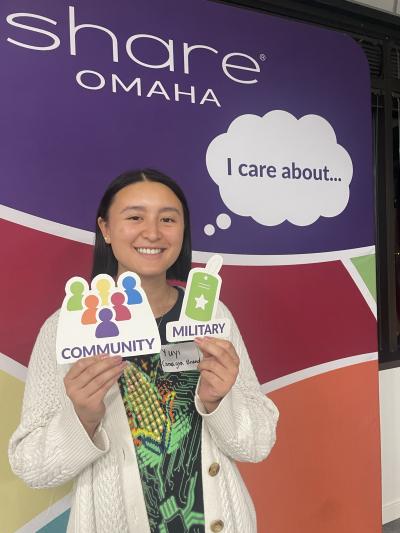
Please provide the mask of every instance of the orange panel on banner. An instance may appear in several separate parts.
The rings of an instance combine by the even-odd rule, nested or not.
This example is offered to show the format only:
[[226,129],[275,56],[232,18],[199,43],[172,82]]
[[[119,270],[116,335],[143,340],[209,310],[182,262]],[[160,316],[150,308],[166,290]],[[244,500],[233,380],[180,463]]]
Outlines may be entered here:
[[268,460],[256,465],[244,464],[239,465],[256,505],[259,527],[259,532],[288,533],[300,532],[315,533],[377,533],[381,527],[381,494],[379,428],[378,388],[377,379],[377,362],[368,362],[347,367],[316,376],[288,386],[269,394],[279,408],[281,413],[277,442]]

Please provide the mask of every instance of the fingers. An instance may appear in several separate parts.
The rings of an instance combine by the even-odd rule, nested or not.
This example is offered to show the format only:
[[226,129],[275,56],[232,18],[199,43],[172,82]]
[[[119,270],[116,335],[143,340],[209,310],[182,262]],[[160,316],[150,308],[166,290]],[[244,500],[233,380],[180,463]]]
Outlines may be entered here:
[[76,413],[90,437],[92,438],[95,430],[105,413],[104,397],[109,389],[117,382],[127,364],[120,356],[114,356],[102,355],[80,360],[74,364],[64,377],[64,383],[67,395],[72,402]]
[[81,360],[76,363],[65,376],[64,381],[68,396],[75,396],[81,392],[86,399],[93,395],[98,391],[104,388],[108,382],[114,382],[121,374],[126,365],[120,356],[111,357],[109,356],[101,356]]
[[[212,382],[208,378],[209,373],[216,376],[218,385],[218,381],[223,383],[225,381],[227,373],[227,369],[214,358],[207,358],[209,359],[204,359],[198,364],[198,369],[201,373],[201,375],[208,379],[206,381]],[[212,380],[214,383],[215,385],[215,380]]]
[[108,391],[118,380],[123,370],[122,368],[117,375],[115,375],[107,381],[97,390],[91,395],[88,397],[88,401],[91,402],[96,405],[99,402],[101,402]]
[[223,339],[206,337],[202,338],[196,338],[195,343],[199,346],[205,357],[202,361],[206,360],[208,356],[212,356],[224,367],[229,370],[234,366],[238,370],[240,360],[231,342]]
[[119,364],[104,371],[97,375],[84,387],[86,395],[90,400],[92,396],[96,396],[97,393],[100,393],[101,397],[104,397],[106,393],[113,384],[118,380],[122,373],[127,363],[122,360]]
[[107,356],[95,356],[97,357],[92,357],[81,359],[78,361],[70,368],[65,377],[69,376],[67,377],[70,379],[74,379],[80,375],[83,372],[90,366],[97,363],[102,357],[109,357]]
[[201,377],[198,392],[200,398],[206,406],[208,413],[215,409],[216,404],[229,392],[235,383],[239,372],[239,366],[240,360],[232,343],[226,340],[207,337],[194,339],[197,345],[198,345],[204,356],[198,367]]
[[107,355],[102,355],[79,360],[78,362],[74,364],[65,377],[68,381],[73,382],[79,387],[84,387],[101,373],[106,372],[110,369],[114,368],[122,362],[122,358],[119,356],[112,357]]
[[214,372],[204,368],[201,372],[201,378],[217,392],[217,397],[219,398],[223,396],[225,392],[226,387],[224,387],[224,381],[216,374]]

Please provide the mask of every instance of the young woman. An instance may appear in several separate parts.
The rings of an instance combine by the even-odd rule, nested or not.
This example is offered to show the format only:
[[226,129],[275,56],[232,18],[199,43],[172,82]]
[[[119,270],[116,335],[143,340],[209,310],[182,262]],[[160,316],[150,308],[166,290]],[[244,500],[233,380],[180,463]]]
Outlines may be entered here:
[[[9,456],[13,471],[34,488],[53,487],[75,479],[74,492],[68,531],[76,533],[147,532],[168,533],[201,532],[256,533],[256,520],[252,502],[233,461],[260,461],[268,455],[275,441],[275,429],[278,413],[273,403],[262,394],[237,326],[226,307],[220,302],[216,317],[232,319],[230,339],[199,338],[194,341],[204,355],[197,371],[163,373],[158,354],[135,357],[128,361],[116,356],[99,356],[83,359],[70,366],[56,364],[55,347],[58,313],[50,317],[42,327],[32,354],[26,385],[21,423],[10,441]],[[185,197],[177,184],[165,175],[152,170],[125,173],[112,182],[103,196],[98,211],[92,276],[105,272],[116,278],[125,271],[134,271],[139,275],[159,328],[162,343],[166,344],[165,323],[178,319],[184,292],[170,280],[186,280],[191,264],[191,245],[189,213]]]

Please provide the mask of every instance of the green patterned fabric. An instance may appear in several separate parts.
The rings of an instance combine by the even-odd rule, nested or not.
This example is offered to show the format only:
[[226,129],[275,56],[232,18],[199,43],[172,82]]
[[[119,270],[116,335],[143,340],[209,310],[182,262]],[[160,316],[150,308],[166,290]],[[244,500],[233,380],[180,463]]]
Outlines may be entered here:
[[[204,512],[201,467],[201,440],[202,420],[194,405],[194,395],[199,375],[197,371],[165,373],[161,367],[159,354],[133,357],[120,379],[119,383],[135,447],[150,526],[152,533],[204,533]],[[172,310],[162,320],[160,329],[161,341],[165,344],[165,324],[169,321],[178,320],[184,292],[180,291],[178,301]]]

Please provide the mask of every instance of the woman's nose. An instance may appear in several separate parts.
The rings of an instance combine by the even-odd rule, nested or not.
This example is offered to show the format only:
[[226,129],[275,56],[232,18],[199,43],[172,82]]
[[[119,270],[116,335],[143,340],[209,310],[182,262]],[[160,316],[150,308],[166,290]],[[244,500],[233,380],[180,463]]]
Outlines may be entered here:
[[142,233],[144,237],[151,241],[158,240],[160,237],[160,233],[158,221],[154,220],[148,220],[144,228]]

